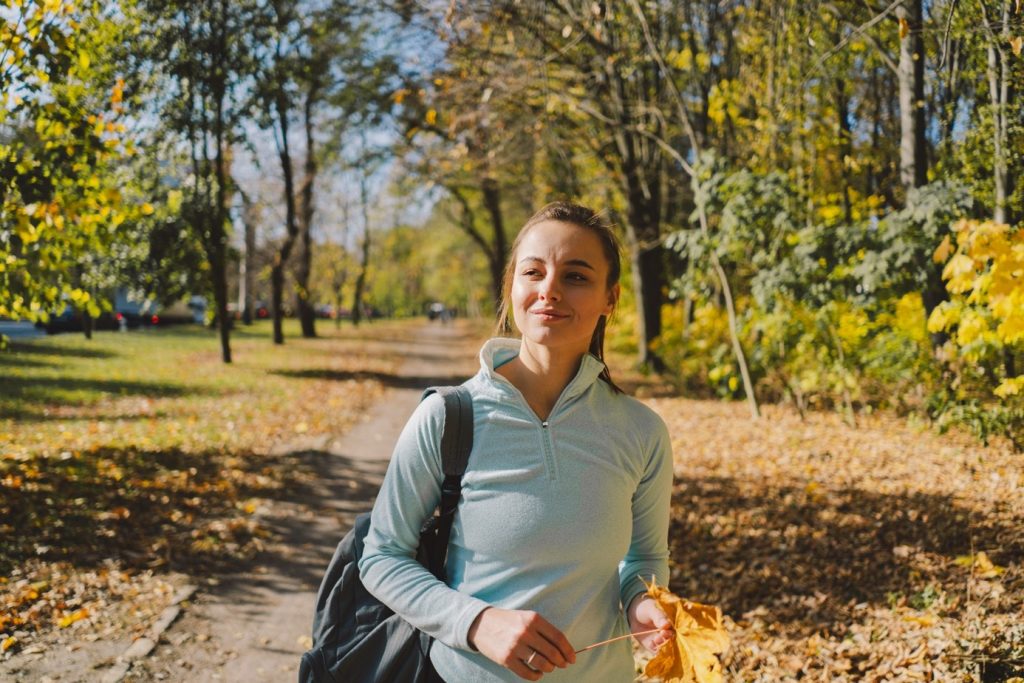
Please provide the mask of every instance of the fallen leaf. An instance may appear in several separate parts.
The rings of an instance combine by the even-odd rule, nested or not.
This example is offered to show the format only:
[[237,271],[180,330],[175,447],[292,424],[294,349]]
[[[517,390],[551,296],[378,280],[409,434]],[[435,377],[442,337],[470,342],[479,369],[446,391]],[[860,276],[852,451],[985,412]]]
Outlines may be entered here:
[[58,624],[61,628],[65,628],[89,616],[89,612],[87,608],[81,608],[71,614],[64,617],[59,620]]
[[977,571],[977,575],[982,578],[994,578],[1004,572],[1005,568],[993,564],[984,551],[979,551],[975,557],[974,566]]
[[904,621],[918,624],[925,627],[929,627],[934,626],[937,622],[935,615],[923,615],[919,616],[915,615],[909,615],[904,617]]
[[975,555],[966,555],[955,558],[954,562],[961,566],[972,568],[975,575],[980,578],[994,578],[1002,574],[1006,568],[993,564],[985,551],[980,551]]
[[645,676],[661,678],[666,683],[719,683],[723,680],[721,663],[717,655],[726,651],[729,646],[730,639],[722,624],[721,610],[715,606],[705,605],[682,599],[660,586],[652,578],[647,594],[654,599],[673,624],[675,638],[663,645],[648,663],[644,672]]
[[18,639],[13,636],[8,636],[0,645],[0,652],[5,652],[18,643]]

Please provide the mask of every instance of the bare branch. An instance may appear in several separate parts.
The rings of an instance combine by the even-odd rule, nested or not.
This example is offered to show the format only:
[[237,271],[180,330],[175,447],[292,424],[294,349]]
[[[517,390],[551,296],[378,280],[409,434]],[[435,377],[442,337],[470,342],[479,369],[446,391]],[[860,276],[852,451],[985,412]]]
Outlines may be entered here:
[[[819,71],[826,61],[843,49],[846,45],[856,37],[865,33],[870,28],[879,23],[894,10],[903,3],[904,0],[894,0],[888,7],[871,19],[858,27],[842,40],[823,55],[818,61],[809,71],[807,75],[803,80],[802,87],[806,85],[816,74]],[[890,64],[891,60],[883,53],[883,57],[895,72],[894,65]]]

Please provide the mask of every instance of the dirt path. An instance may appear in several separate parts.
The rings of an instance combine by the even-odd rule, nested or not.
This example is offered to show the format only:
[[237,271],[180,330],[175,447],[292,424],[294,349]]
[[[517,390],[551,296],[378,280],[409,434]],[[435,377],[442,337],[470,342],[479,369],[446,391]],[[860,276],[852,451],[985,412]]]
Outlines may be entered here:
[[383,475],[395,440],[426,386],[461,382],[475,372],[477,340],[463,325],[442,326],[428,324],[407,338],[366,342],[401,354],[404,360],[396,376],[384,379],[389,389],[361,423],[341,438],[326,437],[287,446],[314,472],[304,487],[256,512],[262,524],[273,531],[273,537],[245,572],[221,577],[212,585],[201,586],[192,602],[186,602],[181,615],[162,635],[151,655],[135,661],[123,680],[213,680],[257,682],[295,680],[299,658],[308,645],[316,590],[334,548],[357,514],[370,508]]

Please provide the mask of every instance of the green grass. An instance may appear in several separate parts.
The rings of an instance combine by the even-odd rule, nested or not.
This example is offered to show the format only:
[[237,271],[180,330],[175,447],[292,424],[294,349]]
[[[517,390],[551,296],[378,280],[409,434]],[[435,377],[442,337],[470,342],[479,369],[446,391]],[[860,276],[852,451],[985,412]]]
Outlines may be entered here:
[[124,333],[100,332],[91,341],[72,333],[14,345],[0,356],[0,596],[10,619],[24,605],[15,593],[4,594],[4,575],[21,581],[48,576],[57,564],[85,570],[112,559],[126,567],[174,566],[191,572],[199,565],[249,553],[260,533],[251,516],[256,502],[303,476],[292,455],[273,454],[279,444],[344,432],[391,381],[399,359],[385,346],[371,349],[365,340],[414,336],[416,322],[378,322],[357,329],[320,324],[318,339],[300,339],[297,323],[287,321],[285,346],[271,344],[269,322],[237,328],[231,337],[235,363],[222,364],[217,333],[195,326]]
[[[27,343],[12,344],[10,351],[0,355],[0,459],[57,454],[69,447],[84,449],[97,445],[215,449],[255,448],[289,430],[329,432],[343,428],[346,410],[339,410],[356,398],[350,394],[354,384],[379,384],[372,375],[385,376],[394,370],[395,358],[367,357],[360,342],[368,335],[400,334],[408,325],[393,322],[377,323],[369,329],[320,325],[321,339],[299,339],[297,324],[287,320],[285,346],[274,346],[270,341],[270,324],[264,321],[249,328],[239,326],[232,335],[233,364],[222,364],[216,333],[195,326],[125,333],[100,332],[90,341],[79,335],[61,335]],[[323,392],[325,400],[312,403],[337,410],[338,421],[324,409],[301,418],[292,406],[309,407],[302,397]],[[316,377],[330,371],[331,383]]]

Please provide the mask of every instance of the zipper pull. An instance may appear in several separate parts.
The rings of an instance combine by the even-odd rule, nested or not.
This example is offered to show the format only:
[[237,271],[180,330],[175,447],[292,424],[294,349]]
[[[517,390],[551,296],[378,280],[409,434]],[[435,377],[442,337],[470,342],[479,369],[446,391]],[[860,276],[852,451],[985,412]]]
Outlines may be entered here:
[[546,421],[542,421],[542,428],[548,428],[549,424],[548,421],[544,420]]

